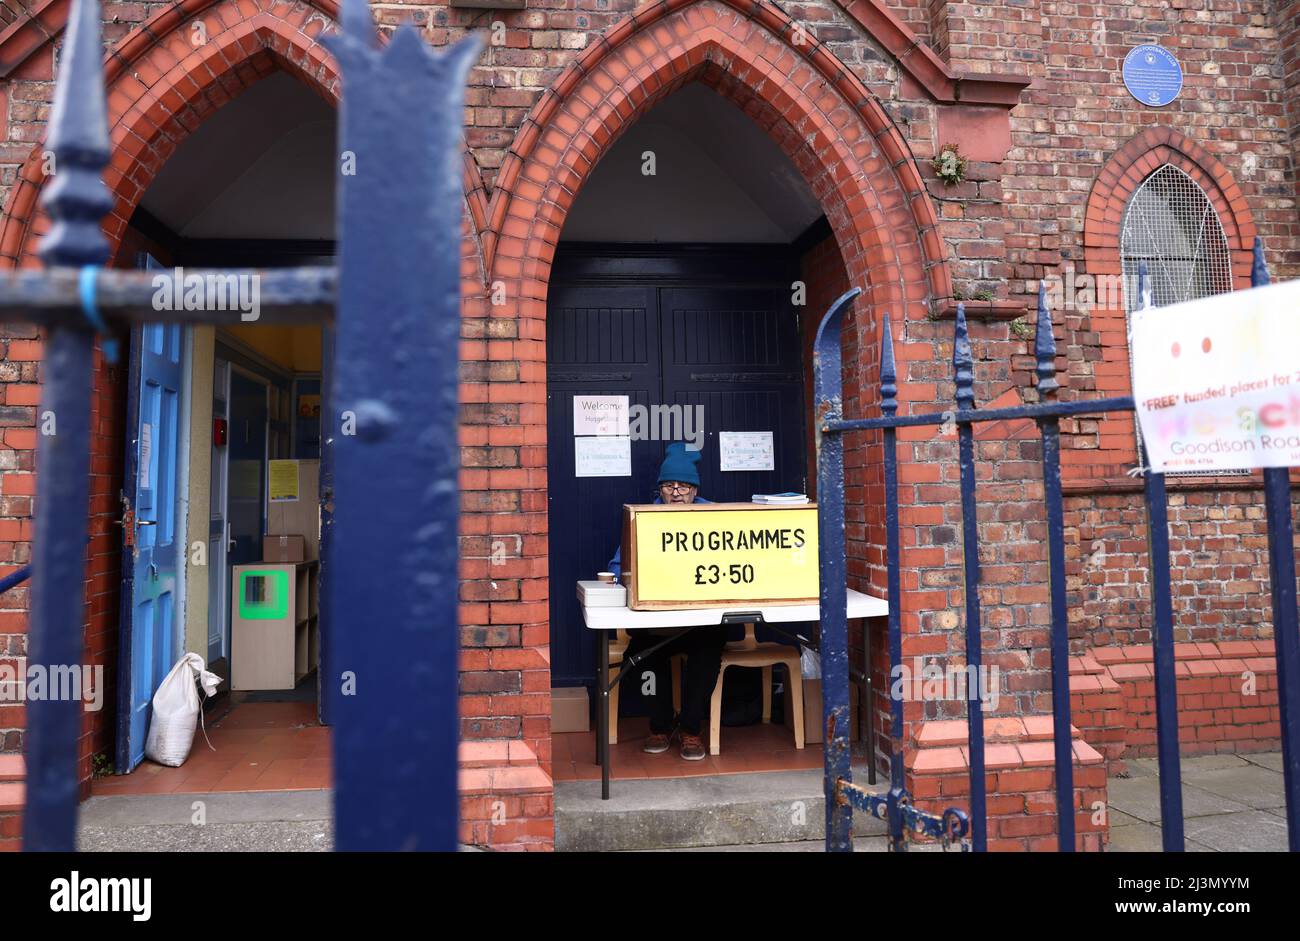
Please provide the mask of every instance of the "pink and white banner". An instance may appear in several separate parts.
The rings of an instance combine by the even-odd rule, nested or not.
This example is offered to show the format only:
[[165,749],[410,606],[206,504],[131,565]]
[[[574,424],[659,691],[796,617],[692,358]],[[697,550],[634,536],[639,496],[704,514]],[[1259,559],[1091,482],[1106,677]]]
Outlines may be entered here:
[[1139,311],[1132,315],[1130,347],[1133,360],[1134,394],[1142,435],[1152,469],[1159,472],[1209,471],[1300,466],[1300,280],[1228,293],[1191,302]]

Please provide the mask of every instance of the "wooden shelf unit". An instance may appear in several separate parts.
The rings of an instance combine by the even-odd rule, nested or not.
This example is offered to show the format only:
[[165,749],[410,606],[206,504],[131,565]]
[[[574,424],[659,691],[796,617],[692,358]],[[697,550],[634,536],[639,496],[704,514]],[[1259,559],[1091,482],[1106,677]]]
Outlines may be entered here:
[[231,644],[231,689],[236,690],[275,690],[292,689],[317,666],[319,649],[318,625],[319,617],[318,559],[299,563],[259,563],[232,567]]

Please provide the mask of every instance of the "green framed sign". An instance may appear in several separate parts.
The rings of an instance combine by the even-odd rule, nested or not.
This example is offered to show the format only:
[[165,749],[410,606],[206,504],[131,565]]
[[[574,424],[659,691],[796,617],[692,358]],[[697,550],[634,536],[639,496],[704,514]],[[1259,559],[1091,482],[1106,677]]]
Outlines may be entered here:
[[288,612],[288,573],[281,570],[241,571],[238,594],[240,618],[246,620],[277,620],[285,618]]

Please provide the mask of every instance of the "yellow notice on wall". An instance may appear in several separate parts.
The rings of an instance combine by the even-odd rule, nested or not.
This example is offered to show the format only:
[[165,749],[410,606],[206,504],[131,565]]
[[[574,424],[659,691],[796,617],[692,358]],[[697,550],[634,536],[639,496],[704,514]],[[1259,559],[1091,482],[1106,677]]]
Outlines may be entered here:
[[819,567],[816,508],[812,505],[789,508],[767,507],[740,504],[694,505],[689,510],[655,511],[639,507],[633,516],[635,603],[662,607],[671,602],[686,603],[744,601],[782,603],[816,600],[819,595]]
[[295,502],[299,500],[299,462],[295,460],[270,460],[268,464],[268,502]]

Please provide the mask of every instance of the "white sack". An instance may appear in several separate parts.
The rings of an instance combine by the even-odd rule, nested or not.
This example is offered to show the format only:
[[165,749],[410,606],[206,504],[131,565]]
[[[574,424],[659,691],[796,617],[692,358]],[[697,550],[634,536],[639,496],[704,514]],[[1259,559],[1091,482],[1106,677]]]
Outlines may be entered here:
[[820,661],[818,652],[807,647],[801,647],[801,674],[804,679],[820,679],[821,675],[820,670]]
[[152,715],[145,746],[145,757],[162,765],[176,767],[182,765],[190,752],[201,707],[197,686],[201,685],[206,696],[214,696],[221,677],[204,669],[204,659],[193,652],[184,655],[165,677],[152,700]]

